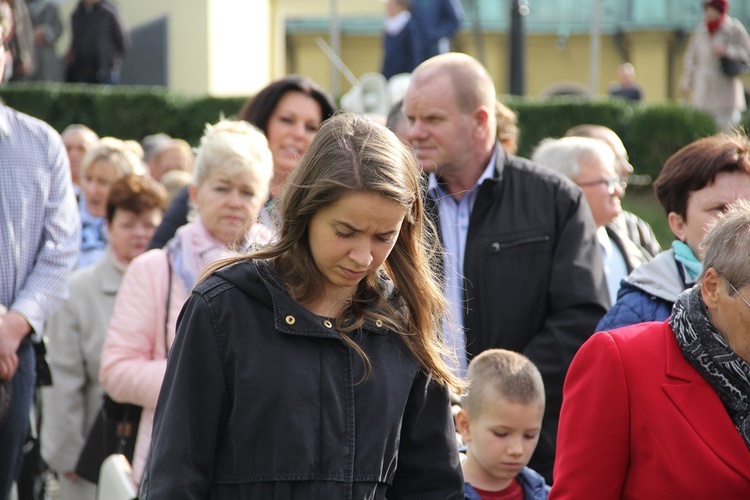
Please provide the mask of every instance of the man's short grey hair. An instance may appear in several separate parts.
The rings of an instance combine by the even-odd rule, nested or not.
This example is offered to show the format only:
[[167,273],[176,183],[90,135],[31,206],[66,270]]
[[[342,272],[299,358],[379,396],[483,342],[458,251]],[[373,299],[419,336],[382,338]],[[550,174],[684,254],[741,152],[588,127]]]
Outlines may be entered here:
[[[730,205],[727,211],[717,219],[706,235],[701,245],[704,252],[703,269],[698,281],[702,279],[708,269],[713,268],[737,289],[750,284],[750,200],[738,200]],[[728,284],[726,288],[728,294],[732,296],[734,292]]]
[[572,180],[576,179],[580,174],[580,160],[583,158],[596,156],[602,159],[606,164],[613,164],[615,160],[614,154],[610,147],[598,140],[584,137],[565,137],[558,139],[548,138],[541,141],[531,156],[531,160],[555,171]]

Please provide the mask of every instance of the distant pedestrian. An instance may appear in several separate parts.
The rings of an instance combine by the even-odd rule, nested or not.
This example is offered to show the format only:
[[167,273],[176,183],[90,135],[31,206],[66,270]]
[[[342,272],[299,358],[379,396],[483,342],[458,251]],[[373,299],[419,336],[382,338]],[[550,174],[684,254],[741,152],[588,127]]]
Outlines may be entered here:
[[741,22],[727,15],[729,0],[712,0],[703,2],[704,21],[695,28],[684,57],[684,67],[680,87],[683,95],[688,96],[695,107],[712,115],[719,130],[727,132],[740,122],[741,114],[746,108],[745,96],[742,83],[737,75],[727,75],[722,71],[721,58],[725,57],[750,63],[750,38]]
[[55,51],[55,45],[64,30],[59,16],[57,4],[50,0],[27,0],[28,7],[33,27],[35,59],[35,69],[29,76],[29,80],[54,81],[60,81],[62,76],[61,63]]
[[386,6],[387,14],[383,39],[383,61],[381,73],[387,78],[402,73],[410,73],[424,59],[425,49],[422,38],[411,12],[411,0],[387,0]]
[[627,61],[619,66],[616,73],[617,78],[617,82],[612,84],[609,89],[609,95],[615,97],[626,99],[630,101],[637,102],[641,101],[644,95],[643,88],[636,81],[635,67]]
[[458,0],[411,0],[411,12],[421,34],[425,48],[425,53],[422,60],[425,60],[432,56],[450,51],[450,39],[454,37],[459,30],[464,18],[463,8]]
[[72,39],[71,46],[66,56],[66,82],[114,84],[119,83],[120,71],[124,54],[130,43],[129,32],[118,7],[109,0],[80,0],[72,15],[71,22]]

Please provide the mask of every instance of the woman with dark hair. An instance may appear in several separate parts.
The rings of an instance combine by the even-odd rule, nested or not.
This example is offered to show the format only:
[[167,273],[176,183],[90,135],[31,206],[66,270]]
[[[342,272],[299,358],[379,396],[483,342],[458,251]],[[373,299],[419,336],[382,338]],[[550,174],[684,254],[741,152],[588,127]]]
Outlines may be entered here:
[[[300,75],[291,75],[270,83],[252,98],[247,100],[240,111],[238,118],[256,126],[265,134],[273,157],[274,167],[274,177],[270,188],[269,201],[259,217],[260,222],[272,229],[276,224],[270,214],[273,210],[273,200],[278,196],[290,173],[296,166],[312,141],[321,123],[335,114],[336,108],[333,98],[310,79]],[[187,222],[189,207],[188,190],[183,190],[174,200],[165,215],[164,222],[158,229],[149,248],[161,248],[174,234],[176,230]]]
[[617,300],[597,326],[597,332],[648,321],[662,321],[668,317],[679,294],[694,284],[702,269],[700,245],[710,224],[733,202],[739,199],[750,199],[750,141],[745,137],[732,137],[722,134],[700,139],[682,148],[668,159],[654,185],[657,196],[666,212],[669,225],[676,238],[671,249],[660,253],[653,260],[636,269],[622,281]]
[[294,170],[314,138],[321,123],[332,116],[336,110],[333,99],[308,78],[300,75],[291,75],[273,82],[260,91],[255,97],[246,101],[238,117],[260,128],[266,136],[274,159],[274,177],[271,185],[269,201],[260,221],[271,228],[275,224],[269,224],[273,219],[270,215],[273,211],[273,201],[280,193],[289,175]]

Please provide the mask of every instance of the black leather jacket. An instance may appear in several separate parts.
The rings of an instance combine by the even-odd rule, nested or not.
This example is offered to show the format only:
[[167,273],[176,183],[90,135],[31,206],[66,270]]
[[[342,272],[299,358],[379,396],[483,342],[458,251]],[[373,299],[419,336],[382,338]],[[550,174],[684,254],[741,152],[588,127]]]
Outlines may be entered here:
[[463,499],[463,484],[447,390],[425,376],[399,336],[377,324],[367,324],[353,337],[372,361],[372,376],[362,383],[363,363],[325,320],[299,305],[287,294],[270,266],[262,261],[246,261],[222,270],[197,286],[183,309],[156,410],[150,458],[141,492],[143,499],[263,498],[346,499],[418,498]]
[[[594,331],[596,324],[606,311],[609,301],[594,221],[581,190],[570,181],[546,168],[524,159],[507,155],[498,147],[495,175],[480,186],[470,217],[464,260],[465,294],[464,324],[469,358],[489,348],[502,348],[524,353],[537,365],[544,379],[547,403],[541,439],[530,466],[549,480],[554,458],[554,446],[564,377],[576,351]],[[437,205],[429,198],[428,210],[435,218]]]

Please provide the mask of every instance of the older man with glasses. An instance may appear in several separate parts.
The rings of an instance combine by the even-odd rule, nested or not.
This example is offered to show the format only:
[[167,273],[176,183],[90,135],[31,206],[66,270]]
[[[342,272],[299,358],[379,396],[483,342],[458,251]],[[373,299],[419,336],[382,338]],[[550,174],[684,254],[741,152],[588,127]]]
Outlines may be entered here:
[[[627,239],[635,245],[645,260],[650,261],[663,250],[650,225],[638,216],[626,210],[622,210],[621,214],[614,218],[607,226],[607,232],[615,234],[618,239]],[[615,154],[617,175],[625,182],[624,186],[626,189],[628,182],[637,178],[641,180],[639,184],[646,184],[651,181],[648,175],[634,175],[634,168],[629,159],[627,151],[620,137],[611,129],[601,125],[583,124],[570,128],[564,135],[568,137],[586,137],[599,140],[608,145]]]
[[532,155],[532,160],[548,167],[569,178],[583,190],[597,228],[597,234],[602,254],[605,275],[611,303],[615,302],[621,281],[634,269],[647,261],[641,251],[630,241],[609,230],[607,226],[622,213],[620,201],[625,191],[626,183],[617,172],[617,159],[612,149],[602,142],[594,139],[578,137],[566,137],[559,139],[545,139],[538,146]]

